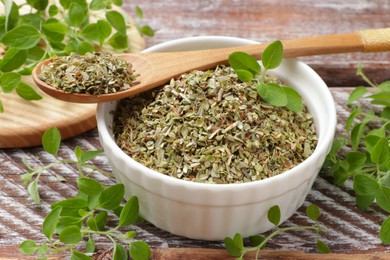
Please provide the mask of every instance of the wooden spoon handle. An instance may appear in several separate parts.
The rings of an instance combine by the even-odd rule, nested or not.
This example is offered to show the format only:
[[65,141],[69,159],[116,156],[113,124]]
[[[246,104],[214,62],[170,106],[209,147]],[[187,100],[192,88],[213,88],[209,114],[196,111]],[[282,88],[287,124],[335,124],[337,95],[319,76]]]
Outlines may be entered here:
[[356,52],[377,52],[390,51],[390,28],[384,28],[380,29],[376,29],[366,30],[343,34],[334,34],[311,37],[300,39],[282,41],[285,49],[285,57],[293,57],[317,55]]
[[373,52],[390,51],[390,28],[381,28],[383,29],[378,29],[364,30],[356,32],[356,33],[361,39],[363,43],[364,48],[363,52]]

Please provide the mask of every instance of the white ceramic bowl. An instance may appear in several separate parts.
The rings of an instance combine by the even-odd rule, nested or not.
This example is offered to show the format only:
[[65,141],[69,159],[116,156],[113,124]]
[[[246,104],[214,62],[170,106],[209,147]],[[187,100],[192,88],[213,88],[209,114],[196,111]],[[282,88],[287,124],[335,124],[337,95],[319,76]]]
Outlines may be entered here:
[[[270,178],[254,182],[239,184],[209,184],[197,183],[181,180],[161,174],[146,167],[135,161],[117,146],[112,136],[113,112],[116,107],[116,102],[99,104],[97,110],[97,121],[100,141],[109,160],[117,180],[126,186],[126,196],[136,195],[140,203],[140,214],[148,221],[158,227],[174,234],[194,239],[213,240],[221,240],[238,232],[244,236],[248,236],[264,232],[273,227],[267,220],[267,210],[274,205],[280,205],[282,215],[281,220],[285,221],[302,205],[330,149],[336,126],[336,114],[334,101],[325,83],[312,69],[305,64],[294,59],[288,59],[283,62],[281,66],[274,71],[276,75],[300,92],[314,118],[318,139],[318,144],[312,155],[302,163],[288,171]],[[178,51],[211,48],[226,47],[237,45],[254,44],[254,41],[236,38],[212,36],[188,38],[176,40],[157,45],[143,52]]]

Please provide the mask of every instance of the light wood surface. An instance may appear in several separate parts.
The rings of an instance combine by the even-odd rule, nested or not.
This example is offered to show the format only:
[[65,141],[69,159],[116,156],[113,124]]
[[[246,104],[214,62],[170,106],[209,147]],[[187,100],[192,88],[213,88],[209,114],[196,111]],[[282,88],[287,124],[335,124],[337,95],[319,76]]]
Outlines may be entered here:
[[[242,1],[220,0],[164,0],[125,0],[125,5],[129,14],[134,14],[135,5],[139,5],[144,11],[143,24],[148,24],[156,30],[155,37],[146,39],[149,46],[184,37],[208,35],[218,35],[239,37],[264,42],[316,35],[336,34],[375,28],[390,27],[390,0],[346,0],[342,1],[326,0],[319,1],[311,0],[248,0]],[[310,232],[299,232],[285,233],[275,237],[267,244],[263,259],[389,259],[390,245],[382,245],[378,236],[381,223],[389,214],[375,205],[368,211],[363,211],[356,207],[352,180],[341,187],[335,186],[330,178],[322,170],[303,205],[283,226],[308,225],[312,223],[305,215],[306,206],[314,202],[321,210],[320,224],[329,230],[320,237],[331,249],[332,255],[316,254],[315,243],[317,236]],[[20,177],[26,170],[23,165],[22,159],[29,161],[33,166],[38,167],[54,162],[54,158],[38,147],[19,149],[0,149],[0,259],[28,259],[17,251],[18,244],[28,238],[40,242],[46,240],[42,232],[42,223],[53,202],[76,195],[77,167],[68,164],[57,167],[42,175],[39,190],[44,204],[37,207],[29,197]],[[336,102],[338,118],[337,134],[345,134],[345,121],[349,111],[345,105],[348,95],[354,87],[365,84],[356,74],[357,64],[362,63],[364,72],[372,80],[377,83],[390,79],[390,52],[385,53],[367,53],[339,54],[320,56],[311,56],[300,58],[313,68],[327,83]],[[227,259],[223,241],[205,241],[188,239],[174,235],[157,228],[148,222],[143,222],[122,231],[136,230],[138,239],[147,242],[156,252],[154,259],[202,259],[201,254],[207,259]],[[70,158],[75,147],[80,146],[85,150],[101,149],[97,131],[93,129],[75,137],[64,140],[58,153],[61,158]],[[102,251],[95,258],[102,256],[113,246],[108,239],[97,239],[97,249]],[[112,171],[105,155],[101,155],[92,161],[92,164],[105,170]],[[115,180],[95,173],[94,177],[105,185],[113,184]],[[63,176],[67,182],[61,183],[55,178],[55,173]],[[110,227],[115,227],[116,223],[109,223]],[[109,251],[105,256],[110,257]]]
[[[16,148],[36,146],[40,145],[42,136],[45,130],[51,127],[56,127],[60,130],[61,135],[64,139],[81,134],[86,131],[96,127],[95,110],[96,112],[96,104],[74,104],[56,99],[42,92],[40,92],[44,99],[37,101],[25,101],[15,93],[5,95],[2,99],[5,112],[0,114],[0,148]],[[23,80],[34,86],[31,76]]]

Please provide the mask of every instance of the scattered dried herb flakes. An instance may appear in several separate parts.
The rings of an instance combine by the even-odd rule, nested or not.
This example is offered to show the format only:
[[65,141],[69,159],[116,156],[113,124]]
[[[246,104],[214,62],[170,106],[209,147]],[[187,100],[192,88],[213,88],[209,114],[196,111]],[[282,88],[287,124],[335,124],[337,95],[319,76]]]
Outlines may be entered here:
[[82,56],[74,54],[70,56],[54,57],[53,61],[42,67],[39,78],[54,87],[62,90],[67,93],[81,93],[94,95],[98,95],[112,93],[128,89],[133,85],[137,83],[136,74],[129,63],[122,59],[111,55],[112,54],[93,52],[95,53],[88,53]]
[[307,158],[313,151],[317,143],[312,117],[305,108],[301,113],[295,113],[284,107],[275,107],[264,102],[256,91],[257,78],[248,84],[240,82],[231,67],[220,66],[214,70],[196,71],[183,75],[178,79],[159,89],[120,101],[114,118],[114,131],[117,144],[134,159],[144,165],[157,171],[180,179],[208,183],[239,183],[259,180],[279,174],[295,166]]

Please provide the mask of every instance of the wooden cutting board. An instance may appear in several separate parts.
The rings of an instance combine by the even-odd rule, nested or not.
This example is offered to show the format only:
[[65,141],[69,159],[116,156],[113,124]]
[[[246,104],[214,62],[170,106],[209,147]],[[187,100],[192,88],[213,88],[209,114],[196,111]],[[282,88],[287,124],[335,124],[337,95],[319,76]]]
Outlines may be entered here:
[[[0,114],[0,148],[16,148],[36,146],[41,145],[41,140],[43,132],[51,127],[57,127],[60,131],[63,138],[68,138],[82,133],[96,127],[95,110],[96,112],[96,104],[78,104],[61,101],[51,97],[38,90],[44,98],[38,101],[25,101],[15,93],[7,94],[1,94],[1,98],[5,112]],[[35,87],[35,85],[30,77],[25,77],[23,81]]]
[[[23,81],[37,88],[43,99],[36,101],[25,101],[15,93],[5,94],[0,92],[0,97],[2,101],[5,112],[0,114],[0,148],[19,148],[37,146],[41,146],[41,139],[44,131],[51,127],[57,127],[61,133],[63,139],[69,138],[80,134],[96,127],[96,121],[95,116],[96,108],[96,104],[79,104],[66,102],[58,100],[47,95],[38,89],[30,76],[23,78]],[[145,41],[134,26],[127,30],[128,38],[132,52],[139,52],[145,48]]]

